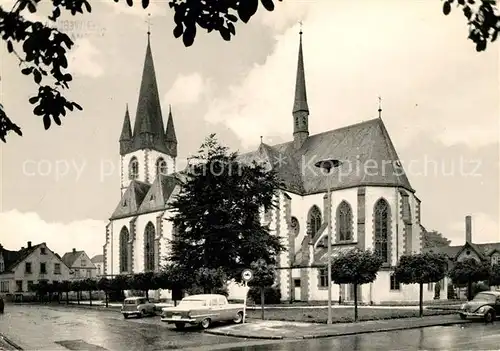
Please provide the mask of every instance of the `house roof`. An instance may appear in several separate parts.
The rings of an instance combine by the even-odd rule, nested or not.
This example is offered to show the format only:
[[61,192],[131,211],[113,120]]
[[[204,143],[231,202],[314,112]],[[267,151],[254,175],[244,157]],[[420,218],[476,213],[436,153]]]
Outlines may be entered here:
[[69,267],[71,267],[76,260],[84,251],[74,251],[70,252],[66,252],[63,256],[61,260]]
[[41,246],[46,246],[46,243],[41,243],[28,248],[24,248],[18,251],[13,251],[4,249],[0,244],[0,251],[2,254],[4,259],[5,269],[3,273],[11,272],[38,248]]
[[[424,248],[424,252],[428,252],[443,253],[451,259],[455,259],[460,252],[464,249],[465,245],[458,246],[452,246],[434,247]],[[484,256],[489,256],[495,252],[496,250],[500,251],[500,242],[495,243],[487,243],[471,244],[477,252]]]
[[104,255],[101,254],[99,255],[94,256],[91,260],[92,263],[100,263],[104,262]]
[[[272,146],[262,143],[257,151],[241,154],[239,161],[249,163],[253,161],[269,165],[278,173],[279,178],[283,181],[285,190],[302,195],[326,192],[328,185],[334,190],[360,186],[391,186],[400,187],[414,192],[403,169],[396,151],[383,122],[380,118],[370,120],[318,134],[309,136],[300,149],[295,149],[292,141]],[[315,167],[314,163],[327,159],[336,159],[342,162],[338,169],[329,176]]]

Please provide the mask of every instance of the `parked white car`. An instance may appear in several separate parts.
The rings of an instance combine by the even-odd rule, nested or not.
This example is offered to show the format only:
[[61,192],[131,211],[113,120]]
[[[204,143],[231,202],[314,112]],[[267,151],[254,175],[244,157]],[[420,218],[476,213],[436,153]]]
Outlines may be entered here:
[[205,330],[214,322],[220,322],[231,321],[235,323],[239,323],[243,322],[244,304],[229,304],[225,296],[216,294],[202,294],[200,295],[193,295],[183,298],[179,305],[175,307],[162,308],[161,321],[171,324],[175,324],[177,329],[183,329],[186,324],[193,325],[199,325]]

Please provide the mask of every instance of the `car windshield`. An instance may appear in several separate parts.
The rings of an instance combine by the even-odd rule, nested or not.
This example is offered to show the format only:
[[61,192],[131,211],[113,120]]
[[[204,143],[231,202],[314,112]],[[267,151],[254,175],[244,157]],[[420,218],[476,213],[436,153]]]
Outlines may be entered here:
[[202,300],[198,300],[184,299],[179,303],[179,307],[189,306],[202,307],[206,306],[206,301]]
[[495,302],[496,300],[496,296],[492,294],[486,293],[478,293],[474,298],[475,301],[480,301]]
[[125,300],[124,303],[125,304],[135,305],[137,302],[137,300]]

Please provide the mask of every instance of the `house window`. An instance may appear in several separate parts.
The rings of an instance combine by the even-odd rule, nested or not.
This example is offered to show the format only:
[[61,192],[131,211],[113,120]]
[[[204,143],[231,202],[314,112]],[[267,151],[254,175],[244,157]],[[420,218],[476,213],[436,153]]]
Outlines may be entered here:
[[16,283],[16,292],[23,292],[23,281],[21,280],[17,280]]
[[31,262],[25,262],[25,273],[27,274],[31,274],[32,272],[32,266]]
[[54,266],[54,274],[61,274],[61,267],[60,263],[55,263]]
[[167,163],[164,159],[160,157],[157,161],[156,164],[156,169],[157,175],[167,175]]
[[78,279],[80,276],[80,270],[78,269],[76,270],[75,271],[75,275]]
[[155,254],[154,250],[155,230],[154,226],[150,221],[146,226],[144,234],[144,263],[145,271],[153,271],[155,268]]
[[377,201],[374,210],[374,232],[375,230],[374,241],[375,251],[382,259],[384,263],[388,263],[389,259],[388,250],[388,241],[389,219],[389,206],[386,200],[381,199]]
[[120,233],[120,237],[119,241],[120,251],[119,257],[120,261],[120,273],[129,271],[128,270],[128,251],[129,233],[128,229],[125,227],[123,227]]
[[314,205],[310,210],[308,216],[308,222],[310,233],[310,234],[313,238],[315,235],[319,230],[322,222],[321,213],[318,207]]
[[294,279],[294,287],[296,288],[300,288],[301,286],[301,280],[299,279]]
[[399,282],[394,274],[393,273],[390,277],[390,290],[393,291],[399,291],[400,289],[400,282]]
[[41,247],[40,250],[40,254],[42,255],[46,255],[46,248],[45,247]]
[[90,278],[91,276],[91,269],[87,269],[86,274],[87,278]]
[[337,211],[337,219],[336,223],[338,236],[340,241],[349,241],[353,239],[353,232],[352,223],[353,219],[351,206],[345,201],[342,201],[340,205],[338,206]]
[[46,263],[40,263],[40,274],[45,274],[47,273],[46,268]]
[[138,161],[136,157],[132,157],[129,164],[129,178],[130,180],[134,180],[138,178],[139,170],[139,165]]
[[292,232],[295,237],[298,236],[298,235],[300,231],[300,227],[298,219],[295,217],[291,217],[290,224]]
[[[498,255],[493,255],[491,259],[491,260],[492,265],[498,264],[499,262],[499,258],[500,256]],[[1,272],[1,268],[0,270]]]
[[87,265],[86,260],[83,260],[82,258],[81,262],[81,266],[84,267]]
[[319,271],[319,287],[324,288],[328,287],[328,280],[327,269],[323,268],[320,268]]
[[0,284],[0,292],[4,293],[8,293],[9,291],[9,281],[1,281]]
[[27,281],[27,288],[28,292],[30,292],[34,291],[33,287],[34,285],[34,281]]

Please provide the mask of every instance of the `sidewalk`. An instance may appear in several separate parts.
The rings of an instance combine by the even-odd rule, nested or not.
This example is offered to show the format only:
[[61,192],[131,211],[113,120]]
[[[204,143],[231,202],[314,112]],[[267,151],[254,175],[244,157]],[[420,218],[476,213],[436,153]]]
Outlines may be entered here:
[[228,326],[215,329],[206,330],[205,332],[211,334],[238,337],[260,339],[306,339],[370,333],[412,329],[435,326],[443,326],[470,323],[470,320],[460,320],[457,315],[439,315],[419,318],[406,318],[386,320],[371,321],[367,321],[355,323],[338,323],[333,325],[294,322],[253,320],[249,323]]
[[22,350],[22,348],[14,343],[10,340],[5,337],[4,335],[0,334],[0,351],[7,351]]

